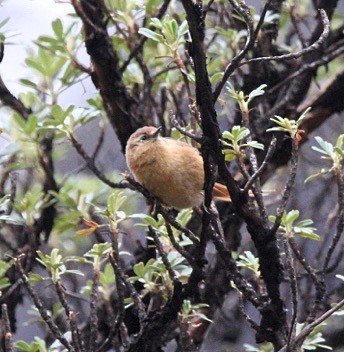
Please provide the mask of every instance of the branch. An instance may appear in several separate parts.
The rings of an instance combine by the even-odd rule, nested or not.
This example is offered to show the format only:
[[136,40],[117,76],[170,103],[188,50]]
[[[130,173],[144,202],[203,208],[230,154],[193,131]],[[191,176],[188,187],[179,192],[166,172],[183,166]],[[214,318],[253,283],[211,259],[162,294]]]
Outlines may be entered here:
[[8,89],[3,81],[1,75],[0,78],[0,99],[4,105],[19,113],[23,118],[25,120],[27,120],[28,116],[30,115],[31,111],[30,109],[26,108],[22,101],[15,97]]
[[[343,299],[337,303],[334,307],[327,311],[322,315],[311,323],[303,328],[300,334],[296,336],[293,342],[293,346],[300,346],[306,338],[306,337],[310,335],[315,328],[320,324],[333,315],[333,314],[344,306],[344,299]],[[285,352],[289,351],[287,346],[284,346],[279,352]]]
[[85,35],[85,43],[87,51],[90,56],[93,66],[93,72],[92,79],[96,87],[98,88],[103,101],[107,116],[119,139],[124,152],[125,148],[126,142],[132,133],[139,127],[139,123],[133,115],[134,101],[127,91],[122,79],[122,73],[120,72],[119,61],[117,54],[114,49],[112,41],[107,31],[107,26],[105,13],[105,9],[101,1],[93,0],[71,0],[77,14],[81,19],[83,23]]
[[90,310],[89,323],[90,329],[89,348],[92,352],[96,350],[97,343],[98,327],[99,320],[98,319],[97,305],[98,307],[99,293],[98,288],[99,284],[100,274],[98,267],[94,267],[92,281],[90,299]]
[[272,233],[276,233],[281,223],[281,220],[288,200],[295,180],[297,169],[298,144],[298,140],[296,138],[292,138],[291,140],[292,144],[291,163],[291,165],[287,182],[283,192],[282,198],[278,207],[276,211],[276,219],[274,224],[271,229]]
[[[300,128],[305,131],[306,136],[319,127],[323,123],[331,116],[335,113],[339,113],[344,110],[344,99],[339,98],[344,90],[344,70],[342,70],[332,81],[328,83],[322,91],[320,95],[316,96],[298,109],[298,113],[305,110],[308,106],[312,107],[312,108],[307,115],[301,125]],[[304,138],[306,139],[302,139],[301,143],[303,143],[308,139]],[[342,47],[340,51],[344,52],[344,47]]]
[[108,179],[96,166],[94,160],[94,158],[89,156],[83,148],[82,146],[76,139],[72,133],[69,133],[69,137],[74,147],[78,153],[85,161],[86,162],[88,167],[99,179],[112,188],[120,188],[122,189],[127,188],[131,188],[129,184],[124,182],[115,183]]
[[175,272],[172,267],[171,264],[168,259],[166,252],[164,251],[163,246],[158,236],[151,226],[149,226],[148,229],[148,234],[153,238],[157,251],[159,254],[161,258],[163,263],[169,274],[171,280],[173,281],[174,285],[179,285],[180,281],[177,277]]
[[334,252],[339,242],[344,230],[344,176],[340,170],[335,170],[335,175],[337,183],[338,191],[338,207],[339,205],[338,214],[338,221],[335,235],[332,239],[332,241],[327,253],[323,266],[322,271],[324,274],[328,269],[329,263]]
[[51,191],[58,192],[59,188],[55,180],[54,174],[53,151],[53,147],[54,135],[48,134],[41,139],[39,148],[38,153],[38,157],[39,163],[42,168],[44,172],[43,191],[46,197],[45,203],[46,205],[43,209],[39,218],[35,222],[34,232],[35,232],[37,243],[39,243],[40,234],[43,232],[44,234],[44,240],[47,241],[51,232],[53,228],[54,222],[57,212],[54,201],[52,203],[53,197],[49,192]]
[[254,58],[246,61],[239,64],[239,66],[243,66],[243,65],[255,62],[268,61],[282,61],[300,58],[305,55],[320,49],[323,44],[328,37],[330,32],[330,22],[325,11],[323,9],[319,9],[322,21],[324,28],[322,33],[318,40],[308,47],[296,53],[287,54],[278,56],[271,56]]
[[[12,352],[14,351],[13,346],[13,336],[11,331],[10,322],[7,309],[7,305],[2,303],[1,308],[1,318],[2,322],[1,331],[1,338],[5,337],[4,338],[5,348],[5,352]],[[4,337],[3,335],[4,332]]]
[[112,254],[109,255],[109,260],[116,274],[120,279],[123,283],[129,292],[131,297],[138,312],[138,316],[140,325],[140,331],[142,331],[145,323],[144,323],[147,318],[146,309],[141,297],[138,293],[131,281],[129,277],[124,272],[119,259],[118,246],[118,240],[111,234],[112,250]]
[[[282,269],[279,251],[276,241],[276,236],[265,227],[255,210],[250,207],[247,197],[240,189],[236,182],[228,171],[221,148],[220,139],[220,133],[214,106],[214,101],[206,65],[206,56],[204,50],[204,26],[202,9],[190,0],[181,0],[185,10],[192,40],[192,49],[196,80],[196,99],[201,115],[204,140],[202,147],[202,154],[204,159],[205,175],[205,205],[208,209],[211,201],[212,179],[214,173],[212,167],[211,156],[218,166],[219,174],[224,181],[232,198],[236,212],[246,221],[248,230],[257,249],[260,262],[262,275],[265,282],[270,302],[261,312],[262,316],[260,340],[272,341],[276,349],[282,347],[286,340],[286,319],[283,302],[280,296],[280,280]],[[204,212],[203,230],[208,228],[210,219]],[[210,230],[208,235],[215,236],[214,231]]]
[[298,299],[299,299],[297,282],[296,278],[296,274],[294,260],[291,252],[289,243],[287,238],[284,235],[283,242],[286,258],[286,267],[289,277],[290,285],[290,289],[292,297],[292,314],[289,331],[288,336],[287,346],[290,346],[293,337],[295,333],[297,319],[298,309]]
[[174,290],[172,296],[163,308],[159,311],[154,313],[151,317],[147,318],[145,326],[142,332],[137,341],[133,342],[127,352],[149,352],[154,350],[153,346],[155,341],[164,333],[169,325],[177,319],[178,313],[181,309],[184,297],[183,293],[182,286],[178,281],[174,286]]
[[34,291],[22,266],[21,261],[24,255],[19,255],[15,260],[15,264],[17,269],[26,288],[42,318],[47,325],[48,325],[49,329],[55,338],[60,341],[62,345],[66,347],[67,350],[71,352],[75,352],[75,350],[68,341],[55,323],[44,307],[41,300],[35,291]]
[[66,299],[63,285],[59,279],[55,283],[55,290],[58,296],[60,302],[62,306],[63,307],[69,324],[72,337],[72,341],[75,348],[76,352],[85,352],[84,343],[82,338],[81,337],[79,329],[75,318],[76,318],[74,313],[71,309]]
[[238,55],[233,58],[226,68],[222,79],[217,85],[214,90],[213,97],[214,101],[216,101],[221,93],[223,88],[231,74],[240,66],[240,62],[245,56],[253,47],[258,34],[261,27],[263,25],[265,16],[271,4],[274,0],[269,0],[266,2],[256,29],[254,30],[253,20],[250,14],[248,7],[244,6],[244,1],[239,4],[233,0],[229,0],[234,9],[245,19],[245,23],[247,27],[247,39],[244,47]]
[[277,140],[275,136],[274,135],[269,146],[269,148],[262,163],[259,168],[251,177],[245,185],[242,192],[246,193],[248,192],[252,185],[255,181],[257,177],[260,177],[268,165],[269,162],[275,151]]
[[292,80],[296,78],[309,71],[313,71],[319,67],[327,64],[335,58],[341,55],[344,51],[344,47],[341,47],[329,52],[328,51],[323,53],[322,57],[317,60],[311,62],[302,66],[301,68],[296,71],[268,90],[267,92],[269,95],[277,91],[282,87],[287,84]]
[[[124,72],[132,60],[134,58],[135,58],[142,49],[148,37],[144,36],[142,36],[137,45],[132,50],[126,61],[123,64],[120,69],[121,72]],[[158,12],[155,16],[151,16],[156,18],[161,19],[165,13],[168,7],[171,0],[164,0],[164,1]],[[155,28],[156,27],[150,26],[149,29],[154,30]]]

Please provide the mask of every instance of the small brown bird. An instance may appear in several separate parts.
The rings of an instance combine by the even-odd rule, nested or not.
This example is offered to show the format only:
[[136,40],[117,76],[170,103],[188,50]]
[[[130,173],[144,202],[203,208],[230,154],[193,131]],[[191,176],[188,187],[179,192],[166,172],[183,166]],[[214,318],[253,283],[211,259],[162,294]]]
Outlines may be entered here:
[[[197,207],[201,205],[204,197],[203,193],[204,179],[203,159],[197,149],[184,142],[160,136],[160,128],[147,126],[139,129],[129,138],[126,148],[126,158],[128,166],[138,182],[144,186],[152,195],[158,198],[166,205],[177,209],[181,209],[191,207]],[[215,200],[231,201],[226,187],[216,182],[213,191],[213,196]]]

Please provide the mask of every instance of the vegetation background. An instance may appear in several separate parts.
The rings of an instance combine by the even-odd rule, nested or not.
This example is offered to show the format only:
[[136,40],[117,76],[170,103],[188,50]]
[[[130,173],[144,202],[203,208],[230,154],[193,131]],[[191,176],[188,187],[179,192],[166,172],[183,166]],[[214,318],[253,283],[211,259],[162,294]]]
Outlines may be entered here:
[[[343,126],[344,90],[343,55],[344,47],[343,2],[331,0],[197,1],[72,0],[50,6],[68,8],[69,15],[57,15],[48,32],[42,32],[39,18],[30,23],[39,35],[32,43],[26,43],[11,25],[11,19],[3,18],[0,24],[1,35],[0,56],[2,70],[0,79],[1,121],[0,229],[1,349],[5,351],[262,351],[343,350],[343,269],[344,183],[342,170],[344,130]],[[152,214],[144,202],[154,203],[152,196],[126,174],[123,152],[128,138],[139,126],[160,125],[164,135],[185,140],[199,147],[205,162],[205,202],[201,210],[186,209],[178,213],[157,203]],[[211,189],[215,179],[226,185],[234,201],[230,205],[217,203],[217,211],[211,204]],[[17,85],[8,75],[5,64],[23,72]],[[24,57],[12,53],[18,43],[28,49]],[[18,11],[12,15],[28,20],[32,14]]]

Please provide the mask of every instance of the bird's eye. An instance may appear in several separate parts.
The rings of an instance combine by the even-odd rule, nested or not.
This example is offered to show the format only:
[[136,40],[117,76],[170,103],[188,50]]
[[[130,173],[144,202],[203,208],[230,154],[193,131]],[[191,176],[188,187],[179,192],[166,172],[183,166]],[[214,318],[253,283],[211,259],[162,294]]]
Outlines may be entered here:
[[140,137],[140,141],[144,141],[147,140],[148,136],[147,135],[143,135]]

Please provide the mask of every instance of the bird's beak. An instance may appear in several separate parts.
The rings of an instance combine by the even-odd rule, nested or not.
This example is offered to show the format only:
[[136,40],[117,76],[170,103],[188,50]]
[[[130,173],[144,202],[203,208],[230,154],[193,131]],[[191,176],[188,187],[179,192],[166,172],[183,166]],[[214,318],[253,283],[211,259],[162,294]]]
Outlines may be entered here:
[[160,133],[162,127],[160,127],[162,126],[158,127],[154,133],[150,135],[150,138],[154,139],[157,138],[157,137]]

